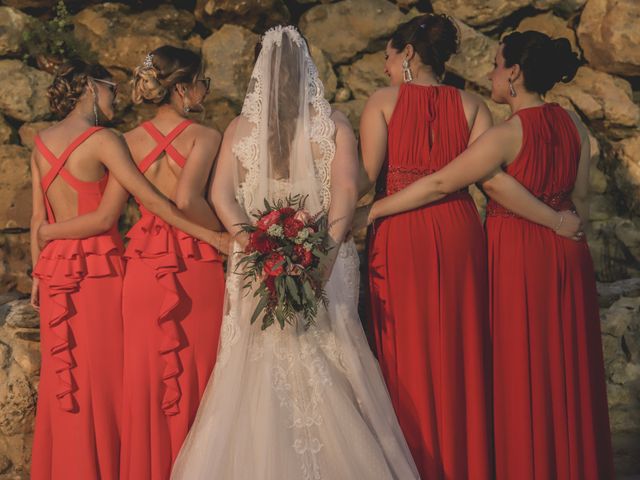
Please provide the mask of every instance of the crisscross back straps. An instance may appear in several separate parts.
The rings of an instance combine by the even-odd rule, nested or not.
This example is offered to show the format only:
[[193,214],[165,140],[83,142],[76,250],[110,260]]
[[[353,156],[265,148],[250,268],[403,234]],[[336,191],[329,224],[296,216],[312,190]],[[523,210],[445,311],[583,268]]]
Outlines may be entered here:
[[46,192],[59,173],[74,189],[76,181],[75,177],[63,168],[66,162],[75,149],[94,133],[105,127],[95,126],[89,128],[76,138],[63,152],[60,157],[56,157],[43,142],[38,134],[35,138],[35,144],[40,153],[44,156],[51,165],[50,169],[41,180],[43,192]]
[[142,126],[154,139],[157,143],[156,147],[146,156],[138,166],[139,170],[143,173],[158,159],[163,152],[166,152],[182,169],[186,162],[186,158],[175,149],[171,144],[193,121],[186,119],[179,124],[165,136],[159,131],[151,121],[143,122]]

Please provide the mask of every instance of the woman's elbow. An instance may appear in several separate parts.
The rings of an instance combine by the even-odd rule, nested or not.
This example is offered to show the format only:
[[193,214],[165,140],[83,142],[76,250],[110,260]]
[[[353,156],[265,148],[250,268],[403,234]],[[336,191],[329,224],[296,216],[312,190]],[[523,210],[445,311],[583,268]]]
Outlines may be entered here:
[[433,178],[433,190],[437,197],[443,197],[450,194],[455,193],[459,188],[451,182],[441,178]]
[[102,232],[108,231],[110,229],[116,224],[119,218],[119,215],[105,214],[100,217],[98,223],[97,228]]
[[182,211],[188,211],[192,208],[194,204],[196,199],[191,195],[181,195],[176,195],[175,204],[178,209]]

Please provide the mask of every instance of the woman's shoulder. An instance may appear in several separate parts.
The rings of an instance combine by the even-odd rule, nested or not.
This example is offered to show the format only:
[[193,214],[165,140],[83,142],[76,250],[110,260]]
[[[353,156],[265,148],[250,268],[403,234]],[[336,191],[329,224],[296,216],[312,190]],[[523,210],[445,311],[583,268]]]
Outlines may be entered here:
[[377,90],[368,98],[367,102],[367,106],[376,106],[382,109],[390,105],[395,105],[400,91],[400,86],[387,86],[389,87],[384,87]]
[[194,122],[188,126],[186,130],[189,131],[193,135],[196,142],[219,143],[223,135],[216,129],[210,126],[204,125],[200,123]]

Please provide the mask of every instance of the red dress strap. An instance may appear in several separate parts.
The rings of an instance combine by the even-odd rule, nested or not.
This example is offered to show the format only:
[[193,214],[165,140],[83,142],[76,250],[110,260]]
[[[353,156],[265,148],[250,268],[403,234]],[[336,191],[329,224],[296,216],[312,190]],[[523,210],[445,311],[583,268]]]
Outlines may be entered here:
[[47,160],[51,164],[51,168],[41,180],[43,191],[45,193],[59,173],[72,187],[76,188],[78,183],[86,183],[77,179],[69,172],[63,168],[66,162],[75,149],[94,133],[104,128],[100,126],[94,126],[86,130],[73,141],[63,152],[58,158],[51,151],[43,142],[39,135],[36,135],[35,140],[36,147],[39,151]]
[[171,145],[172,141],[179,135],[194,121],[187,119],[173,128],[165,137],[151,121],[144,122],[142,126],[154,139],[157,143],[156,147],[146,156],[138,166],[139,170],[143,173],[156,161],[164,151],[182,168],[186,162],[186,158]]

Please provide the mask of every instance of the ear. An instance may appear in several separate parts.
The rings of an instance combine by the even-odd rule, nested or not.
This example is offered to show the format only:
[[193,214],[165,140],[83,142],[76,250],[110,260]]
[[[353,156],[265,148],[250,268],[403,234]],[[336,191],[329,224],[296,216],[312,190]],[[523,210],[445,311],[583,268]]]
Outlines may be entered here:
[[407,44],[403,50],[403,57],[407,59],[409,61],[413,59],[415,55],[415,50],[412,44]]
[[510,74],[510,78],[512,82],[515,82],[521,76],[522,72],[521,68],[519,64],[515,64],[509,69],[511,70]]
[[184,97],[187,91],[185,84],[181,83],[179,83],[175,85],[175,89],[178,94],[182,97]]

